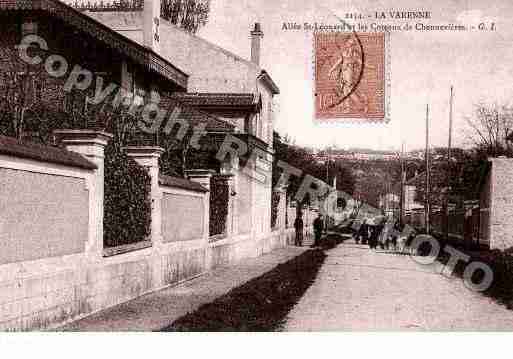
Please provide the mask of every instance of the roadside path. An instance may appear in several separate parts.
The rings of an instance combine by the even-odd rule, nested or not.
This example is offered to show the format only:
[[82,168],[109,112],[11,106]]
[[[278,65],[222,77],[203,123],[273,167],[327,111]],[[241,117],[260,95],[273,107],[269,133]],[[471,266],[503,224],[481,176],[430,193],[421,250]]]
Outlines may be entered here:
[[286,247],[257,258],[246,259],[238,264],[218,268],[207,274],[177,286],[154,292],[120,305],[105,310],[57,329],[67,331],[156,331],[168,326],[182,316],[197,309],[202,305],[212,302],[219,297],[252,279],[270,271],[278,265],[294,258],[305,252],[308,248]]
[[415,330],[443,331],[450,330],[473,331],[497,331],[513,329],[513,312],[481,294],[468,290],[459,278],[447,278],[434,272],[434,267],[418,265],[409,256],[380,252],[373,252],[366,246],[346,242],[327,252],[328,256],[320,270],[317,279],[290,313],[284,330],[291,331],[346,330],[398,330],[402,331]]

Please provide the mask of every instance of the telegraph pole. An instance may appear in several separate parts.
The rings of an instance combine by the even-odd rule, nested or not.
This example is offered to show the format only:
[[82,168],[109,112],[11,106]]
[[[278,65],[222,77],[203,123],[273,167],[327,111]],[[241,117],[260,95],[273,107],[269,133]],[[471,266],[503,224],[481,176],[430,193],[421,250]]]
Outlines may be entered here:
[[326,173],[326,183],[330,184],[329,183],[329,164],[331,157],[331,149],[332,148],[328,147],[327,152]]
[[429,103],[426,107],[426,147],[425,151],[426,173],[426,184],[425,205],[425,221],[427,234],[431,233],[430,232],[430,171],[429,150]]
[[447,242],[449,239],[449,196],[450,182],[451,158],[452,139],[453,119],[453,98],[454,100],[453,86],[451,86],[450,91],[450,99],[449,122],[449,131],[448,144],[447,167],[447,179],[446,177],[447,183],[446,202],[445,204],[446,210],[445,217],[446,215],[445,238]]
[[400,208],[399,219],[401,227],[401,229],[404,224],[404,207],[405,195],[404,191],[405,181],[405,174],[404,153],[404,143],[403,141],[402,145],[400,157],[401,170],[401,174],[400,195]]

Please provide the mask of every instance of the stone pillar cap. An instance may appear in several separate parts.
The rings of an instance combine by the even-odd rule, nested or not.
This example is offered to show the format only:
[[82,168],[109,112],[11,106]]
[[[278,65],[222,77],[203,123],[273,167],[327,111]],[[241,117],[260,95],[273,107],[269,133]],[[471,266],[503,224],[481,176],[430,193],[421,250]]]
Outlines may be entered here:
[[65,129],[61,130],[60,129],[52,131],[54,136],[55,136],[58,143],[69,144],[94,144],[106,146],[109,141],[113,138],[112,134],[102,131],[83,129]]
[[189,170],[185,170],[187,177],[211,177],[217,173],[213,170],[207,169],[191,169]]
[[165,151],[162,147],[154,146],[126,146],[128,147],[123,147],[122,149],[128,156],[135,157],[160,157]]

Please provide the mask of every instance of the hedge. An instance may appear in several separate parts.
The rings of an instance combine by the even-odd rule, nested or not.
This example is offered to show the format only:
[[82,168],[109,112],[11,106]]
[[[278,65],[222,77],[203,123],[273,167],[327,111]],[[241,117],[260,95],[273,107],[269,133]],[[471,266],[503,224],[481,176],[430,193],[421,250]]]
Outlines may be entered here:
[[210,228],[210,236],[221,235],[226,233],[226,225],[228,212],[229,196],[230,196],[228,183],[225,177],[212,177],[211,180],[210,205],[210,220],[209,224]]
[[276,227],[277,223],[278,216],[279,210],[280,196],[281,198],[280,193],[272,191],[271,206],[271,228],[273,229]]
[[[459,261],[454,271],[455,276],[462,277],[468,263],[475,262],[481,262],[487,264],[491,269],[493,273],[493,281],[490,287],[483,293],[504,305],[509,309],[513,309],[513,259],[512,250],[503,251],[495,250],[467,251],[460,246],[452,245],[462,252],[470,256],[470,260],[466,263]],[[438,259],[441,263],[446,264],[450,257],[442,250]],[[479,283],[483,277],[482,271],[477,271],[473,277],[473,283]]]
[[140,242],[148,239],[151,233],[151,179],[146,170],[125,154],[116,149],[114,145],[109,144],[106,149],[105,157],[104,212],[104,247],[112,247]]

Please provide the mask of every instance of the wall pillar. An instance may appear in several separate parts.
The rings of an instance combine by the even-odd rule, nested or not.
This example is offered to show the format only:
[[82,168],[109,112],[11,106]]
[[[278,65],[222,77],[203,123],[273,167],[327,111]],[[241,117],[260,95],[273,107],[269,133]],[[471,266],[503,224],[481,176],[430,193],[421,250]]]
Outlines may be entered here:
[[229,189],[229,196],[227,226],[227,235],[230,237],[238,234],[238,228],[237,207],[236,209],[237,204],[235,199],[238,194],[237,191],[237,180],[235,174],[227,174],[225,175]]
[[221,165],[221,174],[227,178],[227,182],[229,186],[229,205],[227,229],[227,235],[230,236],[236,235],[239,233],[238,222],[238,204],[236,198],[239,192],[239,178],[240,174],[239,157],[237,156],[229,156],[227,160]]
[[282,230],[286,228],[287,199],[286,194],[287,196],[287,187],[285,186],[276,187],[276,188],[272,190],[279,195],[278,214],[277,220],[277,224],[276,228],[280,230]]
[[55,130],[54,135],[57,142],[68,150],[79,153],[92,162],[96,164],[97,168],[93,175],[92,184],[92,188],[89,188],[89,201],[90,205],[89,212],[89,237],[85,252],[97,258],[101,258],[103,254],[103,229],[104,207],[104,165],[105,155],[104,150],[108,143],[113,137],[111,134],[105,132],[90,130]]
[[160,245],[162,242],[162,217],[161,208],[162,194],[159,185],[159,159],[164,152],[164,149],[159,147],[145,146],[129,146],[122,149],[126,154],[147,170],[151,178],[151,229],[151,240],[154,245]]
[[192,181],[200,184],[208,190],[209,192],[206,193],[204,199],[204,230],[203,232],[207,243],[210,236],[210,229],[209,225],[210,217],[210,198],[211,178],[216,172],[212,170],[194,169],[191,170],[186,170],[186,175],[188,179]]

